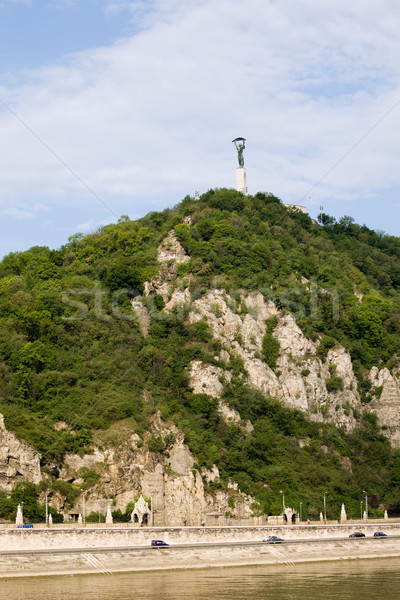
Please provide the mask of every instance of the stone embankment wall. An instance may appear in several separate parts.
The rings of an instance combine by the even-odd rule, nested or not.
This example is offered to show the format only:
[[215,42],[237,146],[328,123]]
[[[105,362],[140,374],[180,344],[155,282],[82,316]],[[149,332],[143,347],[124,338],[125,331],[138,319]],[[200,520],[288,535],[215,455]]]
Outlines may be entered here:
[[163,549],[133,547],[123,551],[116,551],[91,547],[79,552],[77,550],[64,553],[49,550],[41,553],[28,552],[12,555],[0,552],[0,578],[9,578],[39,576],[57,576],[77,574],[97,574],[110,575],[114,573],[178,569],[190,569],[261,565],[265,568],[272,567],[274,575],[278,574],[277,568],[298,563],[345,560],[396,558],[400,557],[400,538],[394,536],[381,539],[375,539],[370,537],[339,540],[320,539],[275,545],[256,542],[249,545],[242,544],[234,546],[220,545],[181,547],[173,545]]
[[400,523],[394,524],[378,524],[351,525],[324,525],[268,527],[250,527],[162,528],[145,528],[137,529],[128,527],[117,529],[58,529],[40,530],[30,529],[0,530],[0,552],[15,551],[44,550],[63,550],[86,549],[94,551],[98,548],[135,547],[150,545],[151,539],[162,539],[172,545],[179,544],[246,542],[259,541],[269,535],[277,535],[288,541],[299,539],[309,540],[318,538],[323,539],[340,538],[347,537],[355,531],[362,531],[367,537],[371,537],[376,530],[384,531],[390,536],[400,535]]

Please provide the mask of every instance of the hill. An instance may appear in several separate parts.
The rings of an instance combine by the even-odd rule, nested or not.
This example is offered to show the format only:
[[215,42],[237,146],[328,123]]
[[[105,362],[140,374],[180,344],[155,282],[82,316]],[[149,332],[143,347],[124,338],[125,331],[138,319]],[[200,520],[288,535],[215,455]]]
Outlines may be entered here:
[[[398,512],[400,477],[400,399],[399,376],[400,334],[400,239],[370,230],[345,216],[338,221],[322,213],[317,223],[304,214],[287,208],[273,195],[260,193],[247,197],[233,190],[217,189],[196,198],[187,197],[175,207],[132,222],[126,217],[89,235],[74,234],[60,250],[39,247],[6,256],[0,264],[0,407],[7,429],[40,453],[41,482],[29,482],[30,494],[41,502],[46,492],[58,510],[70,509],[84,488],[94,511],[107,496],[123,514],[130,497],[156,489],[156,477],[163,476],[168,494],[188,512],[189,498],[202,498],[202,510],[238,515],[275,514],[281,512],[283,492],[288,506],[303,504],[303,513],[317,518],[325,491],[328,499],[328,514],[337,515],[342,502],[357,515],[364,490],[368,491],[371,510],[380,515],[385,507]],[[23,474],[11,485],[3,486],[3,517],[12,514],[18,494],[28,490]],[[158,511],[169,514],[168,499]]]

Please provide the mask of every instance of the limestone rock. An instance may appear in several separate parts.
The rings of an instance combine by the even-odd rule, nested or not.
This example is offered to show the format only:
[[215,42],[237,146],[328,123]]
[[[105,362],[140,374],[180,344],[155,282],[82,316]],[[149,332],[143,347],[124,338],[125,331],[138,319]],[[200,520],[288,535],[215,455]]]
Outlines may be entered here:
[[[282,315],[271,301],[266,301],[261,293],[255,292],[241,295],[240,302],[229,297],[224,290],[213,289],[193,303],[189,318],[192,323],[205,318],[213,332],[214,336],[220,340],[224,348],[240,356],[244,364],[248,383],[266,395],[276,397],[289,407],[296,408],[308,413],[313,420],[331,422],[349,431],[355,426],[354,410],[360,410],[361,406],[350,357],[344,348],[338,347],[329,351],[325,364],[316,356],[317,344],[307,338],[300,329],[291,315]],[[265,321],[273,316],[278,317],[278,323],[273,333],[280,345],[280,354],[275,372],[261,359],[262,343],[266,328]],[[219,375],[204,374],[204,367],[191,370],[191,385],[197,393],[203,392],[218,398],[222,395],[222,386]],[[342,380],[342,387],[334,392],[328,392],[326,382],[330,378],[329,365],[336,365],[336,373]],[[243,307],[247,308],[243,315]]]
[[149,282],[145,282],[145,296],[155,292],[161,295],[167,304],[172,287],[172,283],[176,280],[177,274],[177,268],[179,264],[187,262],[191,259],[186,253],[182,246],[176,237],[174,231],[171,230],[158,248],[158,261],[160,264],[159,274]]
[[380,397],[375,397],[369,404],[370,410],[377,415],[378,423],[380,426],[386,428],[384,432],[389,438],[395,447],[400,447],[400,387],[398,379],[390,373],[390,371],[386,368],[380,370],[376,367],[372,367],[370,374],[370,379],[373,386],[378,387],[382,387]]
[[0,414],[0,490],[6,492],[11,491],[17,482],[28,481],[38,484],[42,478],[40,468],[40,453],[23,441],[18,439],[14,434],[5,428],[3,415]]
[[[94,454],[82,456],[68,455],[65,460],[65,467],[61,474],[65,478],[75,477],[83,466],[100,473],[100,480],[89,489],[86,495],[86,514],[99,510],[105,515],[109,501],[106,497],[114,497],[114,509],[119,509],[124,512],[128,503],[133,501],[142,494],[145,498],[151,498],[155,526],[162,526],[166,524],[173,526],[192,525],[200,525],[207,520],[207,512],[218,508],[214,497],[205,496],[203,479],[200,473],[195,467],[195,459],[184,442],[184,434],[171,422],[164,422],[159,412],[152,419],[150,435],[159,435],[164,438],[172,433],[175,440],[165,453],[151,453],[145,442],[142,446],[133,445],[135,434],[126,435],[126,439],[120,441],[119,446],[102,451],[95,449]],[[218,468],[214,466],[206,472],[209,481],[219,479]],[[254,499],[247,499],[242,494],[243,514],[247,514]],[[82,512],[82,499],[80,496],[70,513],[75,514]],[[221,491],[223,502],[227,505],[229,494]]]
[[220,381],[224,379],[227,381],[231,381],[231,373],[220,368],[212,365],[202,363],[200,360],[194,360],[191,364],[189,375],[189,383],[192,388],[194,393],[201,394],[206,394],[216,398],[220,398],[223,388],[223,383]]

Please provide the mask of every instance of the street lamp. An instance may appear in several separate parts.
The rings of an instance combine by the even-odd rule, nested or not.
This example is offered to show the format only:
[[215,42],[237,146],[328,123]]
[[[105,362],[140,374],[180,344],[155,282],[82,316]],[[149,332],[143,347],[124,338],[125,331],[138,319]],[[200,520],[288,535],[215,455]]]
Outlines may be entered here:
[[48,527],[48,494],[46,494],[45,499],[45,511],[46,527]]
[[367,494],[365,496],[365,506],[366,520],[368,520],[368,498],[367,493],[364,489],[363,492],[363,493]]
[[326,525],[326,496],[327,492],[324,492],[324,522]]
[[282,495],[283,513],[285,510],[285,498],[284,493],[281,489],[280,492]]
[[81,489],[81,492],[83,492],[83,501],[82,505],[83,509],[83,526],[85,527],[85,496],[86,492],[83,491],[83,489]]
[[362,499],[360,503],[361,507],[361,512],[360,510],[361,514],[361,521],[363,518],[363,513],[362,509],[363,501]]
[[302,521],[302,502],[300,502],[300,524]]

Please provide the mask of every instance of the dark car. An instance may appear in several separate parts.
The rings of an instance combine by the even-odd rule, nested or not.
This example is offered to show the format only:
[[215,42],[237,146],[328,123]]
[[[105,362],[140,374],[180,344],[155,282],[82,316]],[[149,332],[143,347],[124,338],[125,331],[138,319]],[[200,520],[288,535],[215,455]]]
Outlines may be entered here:
[[374,532],[373,537],[376,538],[380,538],[387,537],[387,534],[377,531],[379,532]]
[[170,545],[162,540],[152,540],[151,542],[151,546],[156,547],[166,547]]
[[365,534],[361,532],[357,532],[353,533],[348,537],[353,538],[360,538],[365,537]]
[[277,536],[272,535],[262,540],[263,542],[272,543],[283,543],[284,541],[284,539],[280,538]]
[[18,525],[18,528],[25,528],[23,529],[27,528],[28,529],[33,528],[33,524],[29,523],[25,523],[21,525]]

